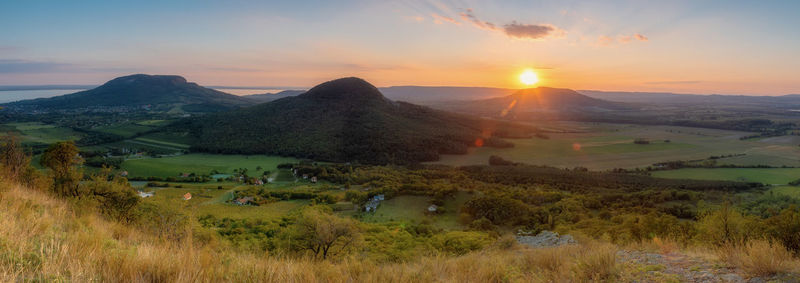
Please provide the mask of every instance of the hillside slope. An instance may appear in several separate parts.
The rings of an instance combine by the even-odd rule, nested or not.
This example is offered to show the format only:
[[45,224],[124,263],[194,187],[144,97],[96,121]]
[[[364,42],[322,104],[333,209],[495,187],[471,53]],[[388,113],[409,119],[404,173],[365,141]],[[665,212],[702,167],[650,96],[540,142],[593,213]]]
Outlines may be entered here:
[[4,105],[13,109],[32,109],[44,111],[53,110],[100,110],[112,107],[156,109],[161,108],[168,110],[175,106],[182,106],[184,111],[195,112],[213,112],[253,104],[248,99],[203,87],[188,81],[184,77],[169,75],[153,75],[137,74],[113,79],[102,85],[93,89],[55,97],[20,101]]
[[509,95],[487,99],[454,101],[443,102],[430,105],[433,107],[453,111],[478,114],[491,117],[516,118],[525,118],[532,114],[543,114],[566,115],[570,113],[597,112],[606,112],[633,109],[631,105],[588,97],[569,89],[539,87],[519,90]]
[[440,153],[464,154],[469,146],[512,146],[507,142],[495,138],[499,136],[530,136],[534,129],[528,127],[458,115],[411,104],[391,101],[383,96],[379,90],[364,80],[356,78],[344,78],[321,84],[298,96],[285,98],[252,107],[196,119],[186,119],[168,127],[165,131],[185,131],[194,135],[198,139],[193,145],[193,150],[216,153],[275,154],[327,161],[356,162],[373,164],[406,163],[437,160]]

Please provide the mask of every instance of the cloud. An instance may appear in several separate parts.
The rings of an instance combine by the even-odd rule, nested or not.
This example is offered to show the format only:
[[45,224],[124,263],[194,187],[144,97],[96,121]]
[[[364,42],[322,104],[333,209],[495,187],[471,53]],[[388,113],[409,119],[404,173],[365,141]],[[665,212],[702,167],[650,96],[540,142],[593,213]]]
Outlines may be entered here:
[[540,39],[564,33],[564,32],[552,25],[548,24],[539,25],[533,24],[520,24],[515,21],[510,24],[504,25],[504,30],[505,34],[511,37],[517,38]]
[[230,67],[210,67],[209,70],[227,72],[259,72],[264,71],[264,70],[253,68]]
[[474,13],[473,9],[466,9],[464,12],[460,13],[462,20],[471,23],[476,27],[486,30],[502,32],[506,35],[512,38],[523,39],[541,39],[553,36],[563,35],[566,32],[550,24],[525,24],[512,20],[511,22],[500,27],[492,22],[480,20]]
[[11,59],[0,59],[0,73],[40,73],[55,72],[63,70],[72,65],[68,64],[48,62],[40,62],[23,60]]
[[645,82],[645,84],[658,85],[672,85],[691,84],[696,84],[704,82],[702,81],[691,80],[687,80],[685,81],[657,81]]
[[120,67],[94,66],[67,63],[36,61],[13,59],[0,59],[0,73],[12,74],[13,73],[19,74],[42,73],[95,73],[118,72],[139,72],[143,69],[138,68]]
[[461,25],[461,23],[456,20],[456,19],[444,16],[434,13],[432,13],[431,16],[433,18],[433,22],[436,24],[453,23],[451,24]]
[[460,13],[462,19],[466,21],[470,22],[475,26],[482,29],[491,30],[498,30],[498,29],[495,24],[486,21],[482,21],[477,18],[474,14],[472,9],[466,9],[465,12]]
[[616,43],[622,44],[626,44],[631,43],[635,41],[649,41],[648,37],[638,33],[630,35],[617,35],[616,40],[611,36],[603,35],[599,36],[595,44],[595,45],[600,46],[610,46]]

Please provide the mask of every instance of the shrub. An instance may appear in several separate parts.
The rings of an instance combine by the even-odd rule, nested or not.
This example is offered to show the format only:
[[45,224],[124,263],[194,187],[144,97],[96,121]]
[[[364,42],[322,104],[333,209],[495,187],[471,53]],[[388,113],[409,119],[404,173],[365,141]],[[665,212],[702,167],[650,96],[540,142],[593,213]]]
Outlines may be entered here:
[[443,234],[439,234],[434,237],[432,241],[434,247],[438,250],[445,253],[453,255],[463,255],[469,252],[481,249],[492,242],[489,236],[485,233],[466,231],[451,231]]

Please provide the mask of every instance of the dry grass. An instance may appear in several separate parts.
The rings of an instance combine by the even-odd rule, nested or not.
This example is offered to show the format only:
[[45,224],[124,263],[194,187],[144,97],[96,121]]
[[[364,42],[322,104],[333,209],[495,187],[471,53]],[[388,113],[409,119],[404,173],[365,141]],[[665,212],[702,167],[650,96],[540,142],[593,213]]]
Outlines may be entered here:
[[0,282],[13,281],[56,281],[165,282],[362,282],[551,282],[603,280],[613,280],[617,270],[614,260],[615,246],[592,243],[545,249],[530,249],[513,245],[503,245],[458,257],[433,256],[402,263],[377,263],[361,258],[345,258],[332,262],[231,252],[223,247],[202,246],[189,240],[179,243],[162,241],[120,224],[109,222],[93,214],[79,215],[65,202],[38,191],[0,183]]
[[786,248],[779,243],[771,243],[765,240],[754,240],[744,245],[736,246],[724,246],[717,249],[716,252],[720,260],[740,269],[753,276],[766,276],[797,271],[798,267],[798,262]]

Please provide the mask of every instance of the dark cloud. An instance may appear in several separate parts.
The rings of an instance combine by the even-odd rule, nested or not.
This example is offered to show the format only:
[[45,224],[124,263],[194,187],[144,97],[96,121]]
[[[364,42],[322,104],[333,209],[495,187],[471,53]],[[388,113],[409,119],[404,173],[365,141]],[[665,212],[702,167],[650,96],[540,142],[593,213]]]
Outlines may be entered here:
[[486,30],[502,32],[508,36],[513,38],[526,39],[542,39],[551,36],[563,33],[564,32],[552,25],[548,24],[526,24],[520,23],[515,20],[501,27],[491,22],[482,20],[477,17],[472,9],[467,9],[463,12],[459,14],[463,20],[470,23],[479,28]]
[[546,24],[542,25],[530,24],[521,24],[514,21],[510,24],[504,25],[503,30],[508,36],[516,38],[541,39],[552,35],[560,31],[556,27]]

